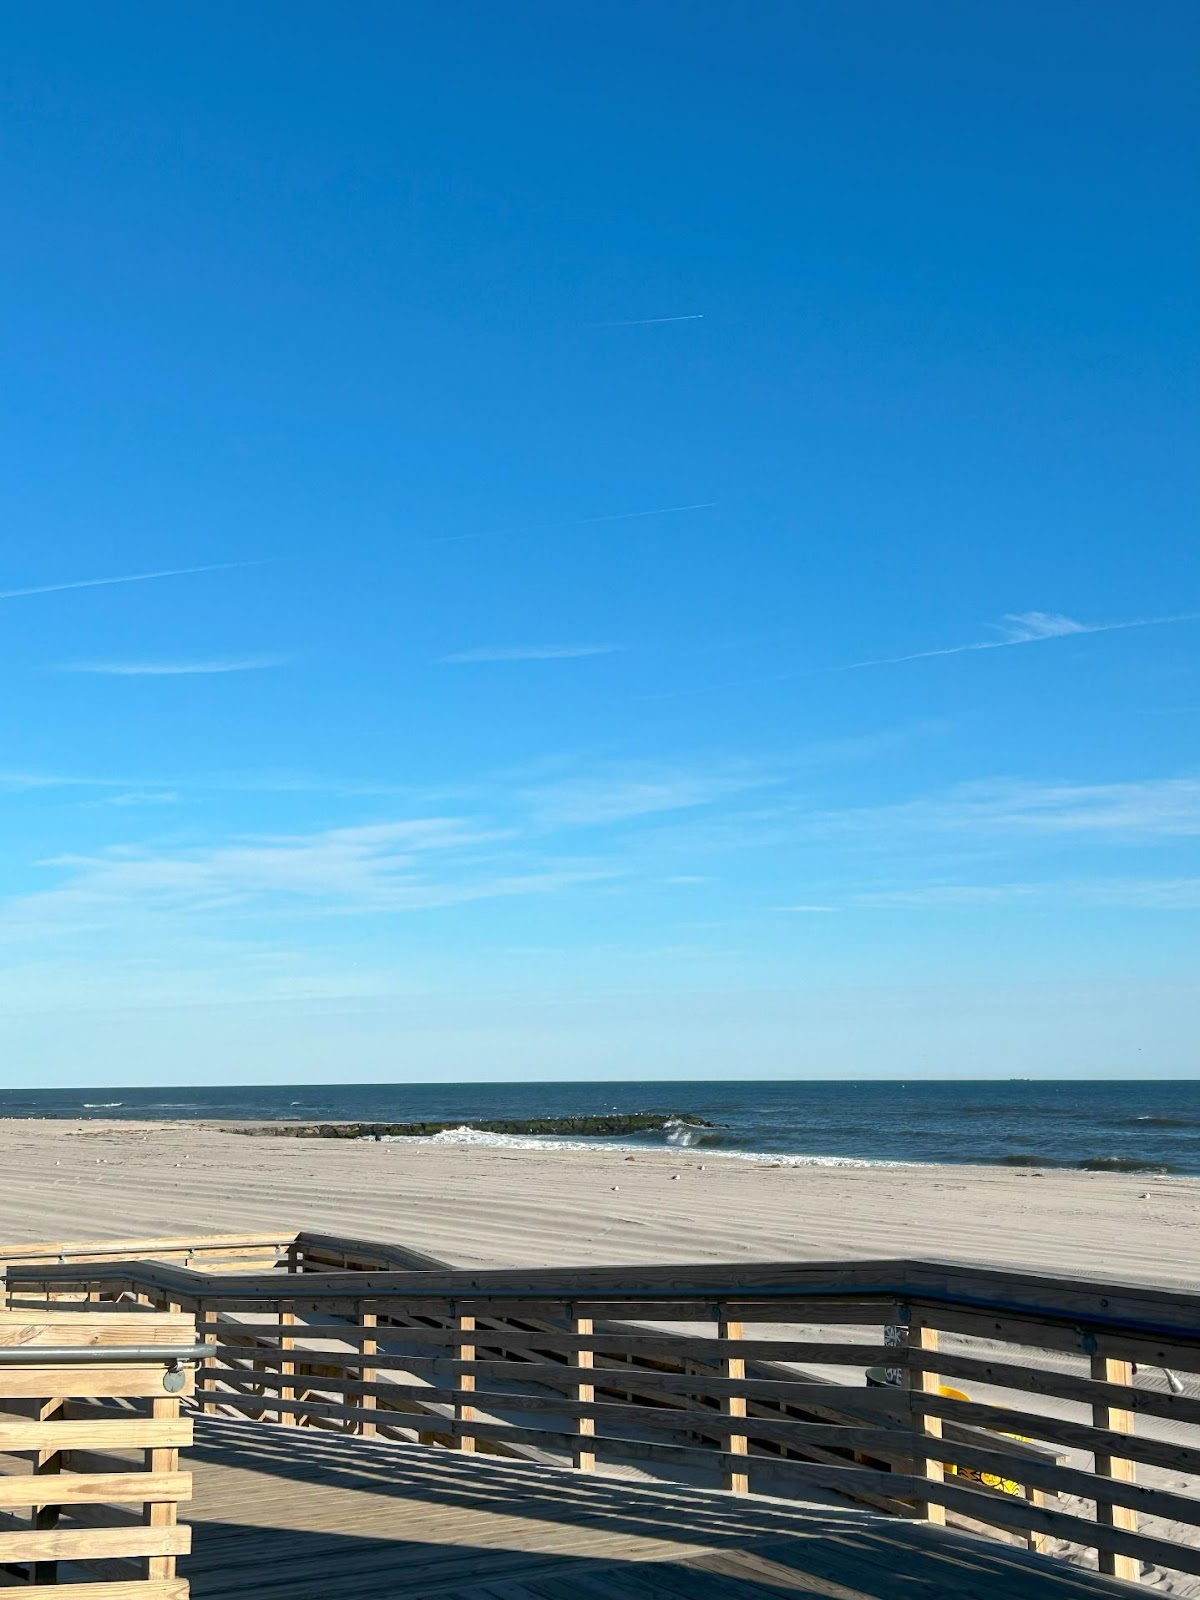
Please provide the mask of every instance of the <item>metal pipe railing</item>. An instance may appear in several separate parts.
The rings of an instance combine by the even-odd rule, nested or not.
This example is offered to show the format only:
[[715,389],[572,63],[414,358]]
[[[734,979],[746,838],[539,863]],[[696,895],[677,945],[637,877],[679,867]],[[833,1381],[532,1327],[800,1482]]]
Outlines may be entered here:
[[0,1347],[0,1366],[55,1366],[91,1364],[105,1366],[124,1364],[144,1365],[162,1363],[176,1367],[200,1361],[217,1353],[217,1347],[207,1342],[182,1345],[43,1346]]

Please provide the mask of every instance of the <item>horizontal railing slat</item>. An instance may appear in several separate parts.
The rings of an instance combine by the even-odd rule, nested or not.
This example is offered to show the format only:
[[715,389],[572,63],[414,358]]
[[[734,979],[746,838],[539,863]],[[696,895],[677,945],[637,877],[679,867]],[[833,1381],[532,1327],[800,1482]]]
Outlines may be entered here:
[[144,1471],[81,1473],[70,1471],[43,1476],[0,1477],[0,1507],[6,1508],[45,1505],[72,1505],[118,1501],[182,1501],[191,1497],[192,1475],[186,1472],[159,1473]]

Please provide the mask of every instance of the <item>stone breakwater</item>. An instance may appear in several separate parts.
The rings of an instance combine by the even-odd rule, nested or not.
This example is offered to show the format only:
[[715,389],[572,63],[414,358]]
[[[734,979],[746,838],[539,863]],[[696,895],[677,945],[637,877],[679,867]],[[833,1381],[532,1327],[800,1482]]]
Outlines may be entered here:
[[375,1122],[268,1123],[232,1130],[249,1135],[319,1139],[428,1138],[467,1126],[479,1132],[544,1137],[603,1137],[713,1127],[712,1123],[691,1113],[642,1113],[523,1119],[478,1119],[387,1123]]

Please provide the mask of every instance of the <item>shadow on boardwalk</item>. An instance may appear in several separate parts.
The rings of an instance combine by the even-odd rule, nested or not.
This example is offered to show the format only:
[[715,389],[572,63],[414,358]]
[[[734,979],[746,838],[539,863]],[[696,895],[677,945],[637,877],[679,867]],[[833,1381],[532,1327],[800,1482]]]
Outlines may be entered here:
[[276,1425],[199,1419],[195,1451],[196,1499],[188,1515],[195,1528],[195,1553],[181,1565],[197,1600],[408,1600],[747,1600],[805,1595],[837,1600],[1078,1600],[1131,1595],[1131,1588],[1003,1544],[857,1510],[729,1497],[705,1490],[649,1485],[419,1446],[370,1441]]

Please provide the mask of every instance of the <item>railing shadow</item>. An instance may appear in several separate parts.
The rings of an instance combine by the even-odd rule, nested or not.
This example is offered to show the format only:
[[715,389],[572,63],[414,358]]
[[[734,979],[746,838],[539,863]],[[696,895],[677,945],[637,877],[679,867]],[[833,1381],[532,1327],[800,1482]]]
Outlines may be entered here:
[[[246,1526],[205,1518],[202,1474],[193,1511],[196,1553],[189,1565],[196,1600],[218,1600],[224,1572],[241,1563],[242,1585],[230,1595],[347,1596],[440,1595],[519,1579],[512,1600],[546,1593],[589,1600],[609,1597],[688,1596],[688,1600],[793,1594],[846,1600],[947,1600],[968,1596],[1041,1600],[1080,1600],[1129,1595],[1128,1587],[1013,1546],[857,1509],[811,1504],[785,1505],[516,1463],[501,1458],[222,1419],[199,1420],[193,1456],[198,1467],[233,1467],[295,1482],[285,1527]],[[314,1533],[305,1529],[303,1485],[363,1492],[405,1502],[685,1545],[697,1553],[682,1558],[622,1560],[591,1556],[472,1546],[454,1539],[455,1517],[447,1517],[445,1543],[438,1542],[435,1516],[423,1525],[421,1542],[386,1534],[390,1519],[380,1507],[379,1534]],[[310,1588],[304,1560],[319,1576]],[[244,1564],[253,1551],[253,1577]]]

